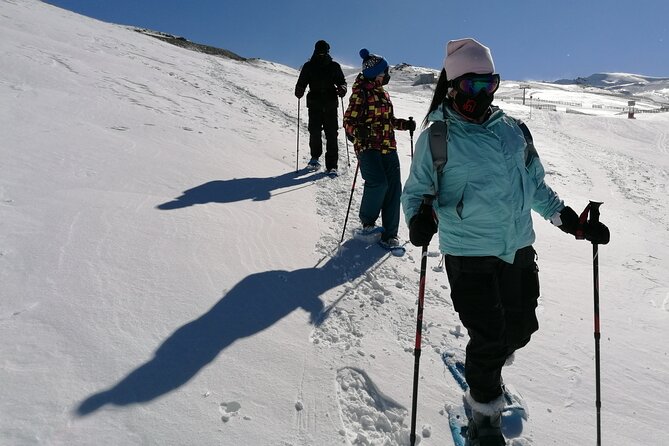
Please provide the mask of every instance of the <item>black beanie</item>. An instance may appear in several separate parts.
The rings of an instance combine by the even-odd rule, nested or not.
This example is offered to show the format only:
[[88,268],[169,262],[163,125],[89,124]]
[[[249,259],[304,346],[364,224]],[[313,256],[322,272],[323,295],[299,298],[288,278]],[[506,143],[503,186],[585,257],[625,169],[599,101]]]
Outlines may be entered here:
[[314,54],[328,54],[329,52],[330,47],[328,43],[324,40],[320,40],[315,43]]

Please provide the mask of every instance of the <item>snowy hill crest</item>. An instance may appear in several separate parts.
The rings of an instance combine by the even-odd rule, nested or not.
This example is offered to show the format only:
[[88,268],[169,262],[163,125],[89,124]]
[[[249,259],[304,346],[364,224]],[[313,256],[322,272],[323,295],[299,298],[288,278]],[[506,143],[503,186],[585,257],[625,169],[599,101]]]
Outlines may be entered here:
[[576,85],[584,87],[592,87],[605,90],[616,93],[630,96],[631,100],[635,96],[652,99],[665,105],[669,106],[669,77],[665,78],[661,77],[652,77],[635,74],[623,73],[599,73],[583,78],[582,77],[572,80],[564,79],[553,82],[556,84],[563,85]]

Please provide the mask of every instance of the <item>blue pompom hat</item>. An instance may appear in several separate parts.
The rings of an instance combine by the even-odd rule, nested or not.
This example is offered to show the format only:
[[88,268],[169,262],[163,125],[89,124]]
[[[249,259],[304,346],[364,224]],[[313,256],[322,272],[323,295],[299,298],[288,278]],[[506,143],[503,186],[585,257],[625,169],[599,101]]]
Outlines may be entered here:
[[362,73],[364,77],[369,79],[373,79],[380,75],[388,68],[388,64],[386,60],[380,55],[370,54],[369,49],[364,48],[359,51],[360,56],[363,60],[362,67]]

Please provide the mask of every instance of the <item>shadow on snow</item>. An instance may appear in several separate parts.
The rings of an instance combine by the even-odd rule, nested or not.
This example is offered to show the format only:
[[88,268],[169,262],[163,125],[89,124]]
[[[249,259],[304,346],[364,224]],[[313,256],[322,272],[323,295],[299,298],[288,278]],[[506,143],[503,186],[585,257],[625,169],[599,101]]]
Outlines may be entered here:
[[349,240],[341,247],[340,252],[321,267],[305,268],[293,271],[275,270],[250,275],[237,284],[206,313],[177,329],[156,351],[154,357],[131,372],[113,387],[92,395],[83,401],[76,410],[78,415],[83,416],[90,414],[108,404],[120,406],[147,402],[173,391],[189,381],[202,369],[216,358],[218,354],[237,340],[258,334],[300,307],[310,314],[310,323],[319,325],[326,319],[330,309],[336,302],[326,309],[319,296],[329,290],[363,275],[387,252],[383,249],[357,240]]
[[254,201],[262,201],[270,199],[272,195],[272,191],[297,186],[304,186],[324,176],[319,173],[303,176],[310,171],[304,169],[297,172],[290,172],[279,176],[266,178],[246,178],[211,181],[185,191],[182,195],[171,201],[158,205],[157,209],[168,210],[178,209],[198,204],[213,203],[230,203],[250,199]]

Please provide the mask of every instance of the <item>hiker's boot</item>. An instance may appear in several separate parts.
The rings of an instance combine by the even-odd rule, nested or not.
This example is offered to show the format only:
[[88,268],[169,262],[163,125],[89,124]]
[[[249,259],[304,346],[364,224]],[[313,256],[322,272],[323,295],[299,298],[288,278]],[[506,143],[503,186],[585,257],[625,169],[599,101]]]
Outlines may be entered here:
[[506,443],[501,431],[501,423],[502,413],[504,406],[504,399],[503,395],[488,403],[481,403],[474,400],[468,392],[465,399],[471,410],[471,416],[468,422],[466,446],[505,446]]

